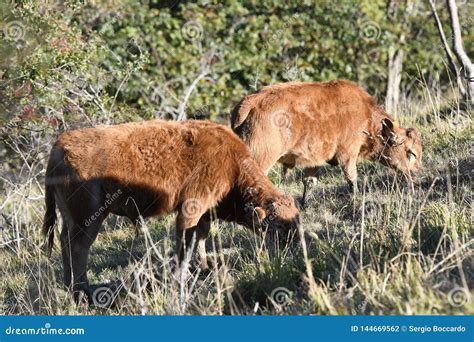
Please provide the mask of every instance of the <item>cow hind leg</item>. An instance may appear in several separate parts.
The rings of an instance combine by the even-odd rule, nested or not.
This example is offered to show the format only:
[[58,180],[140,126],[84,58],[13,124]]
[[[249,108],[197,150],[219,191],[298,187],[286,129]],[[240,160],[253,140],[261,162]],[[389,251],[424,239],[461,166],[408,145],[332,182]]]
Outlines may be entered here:
[[64,284],[68,290],[70,289],[73,282],[72,263],[73,259],[71,253],[72,252],[71,245],[71,235],[74,230],[75,224],[71,214],[68,208],[65,204],[66,203],[63,199],[58,202],[59,209],[63,220],[62,229],[60,236],[61,251],[63,263],[63,278]]
[[90,304],[93,304],[93,298],[90,292],[89,283],[87,275],[87,265],[90,248],[96,237],[100,228],[100,224],[94,224],[83,230],[82,234],[80,234],[78,238],[72,240],[71,252],[72,262],[72,270],[74,282],[73,284],[73,288],[75,300],[77,301],[80,291],[83,291],[86,295]]
[[68,288],[71,286],[72,276],[71,250],[69,242],[68,226],[64,221],[60,237],[61,249],[63,263],[64,281],[64,285]]
[[311,191],[314,187],[317,181],[317,177],[316,179],[318,167],[313,167],[311,168],[306,168],[304,169],[303,180],[303,188],[302,207],[306,207],[308,203],[309,197]]
[[203,270],[207,270],[209,268],[208,263],[206,250],[205,243],[209,233],[211,225],[210,221],[203,218],[201,218],[196,229],[196,236],[198,252],[200,266]]
[[64,272],[64,282],[66,286],[72,290],[75,302],[79,302],[81,291],[86,294],[89,303],[93,303],[92,297],[87,276],[87,265],[89,252],[92,244],[96,239],[102,223],[108,212],[104,206],[103,201],[105,196],[95,184],[90,183],[84,185],[70,195],[72,189],[67,189],[64,191],[59,191],[58,198],[59,196],[58,206],[63,218],[63,227],[60,238]]
[[91,291],[90,293],[89,283],[87,275],[87,269],[88,257],[91,246],[95,239],[100,228],[100,223],[99,222],[89,225],[88,227],[75,224],[72,229],[63,228],[63,232],[61,234],[61,240],[63,261],[64,273],[64,281],[66,286],[72,289],[75,302],[78,303],[82,292],[86,295],[89,303],[93,305],[93,299]]

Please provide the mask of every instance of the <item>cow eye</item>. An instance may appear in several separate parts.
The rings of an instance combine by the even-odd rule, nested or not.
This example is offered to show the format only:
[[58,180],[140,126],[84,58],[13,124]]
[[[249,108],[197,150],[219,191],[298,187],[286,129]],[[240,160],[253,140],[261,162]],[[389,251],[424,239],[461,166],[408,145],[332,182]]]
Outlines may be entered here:
[[417,156],[416,153],[412,152],[414,151],[408,150],[407,153],[407,155],[409,159],[414,158],[415,160]]

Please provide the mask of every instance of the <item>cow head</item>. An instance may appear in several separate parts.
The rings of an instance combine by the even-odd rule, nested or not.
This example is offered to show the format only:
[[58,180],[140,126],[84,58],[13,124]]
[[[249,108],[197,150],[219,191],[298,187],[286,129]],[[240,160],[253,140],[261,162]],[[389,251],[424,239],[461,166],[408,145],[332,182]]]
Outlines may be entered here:
[[411,128],[405,129],[400,127],[393,121],[385,117],[381,122],[381,128],[380,135],[383,145],[379,158],[381,163],[403,173],[404,174],[409,177],[420,169],[422,165],[422,150],[421,141],[415,129]]
[[247,219],[250,227],[255,227],[261,232],[279,236],[280,240],[284,240],[288,237],[293,235],[299,223],[299,211],[296,206],[293,198],[285,195],[281,195],[264,206],[255,206],[251,205],[247,206]]

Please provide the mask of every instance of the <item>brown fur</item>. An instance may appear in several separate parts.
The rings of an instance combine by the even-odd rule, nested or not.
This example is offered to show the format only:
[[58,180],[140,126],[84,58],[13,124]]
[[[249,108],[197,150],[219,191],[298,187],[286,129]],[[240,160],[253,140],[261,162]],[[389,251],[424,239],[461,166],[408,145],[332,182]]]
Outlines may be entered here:
[[48,239],[48,248],[52,248],[56,203],[64,220],[61,240],[66,285],[74,284],[74,291],[84,290],[90,299],[86,271],[88,250],[96,237],[103,221],[109,213],[125,216],[136,222],[142,217],[162,215],[177,211],[176,228],[176,251],[181,262],[186,247],[195,234],[203,266],[206,267],[204,241],[210,229],[211,211],[218,218],[243,224],[250,228],[288,231],[293,228],[299,215],[292,199],[279,193],[252,159],[248,147],[229,129],[223,126],[204,121],[170,122],[158,120],[146,122],[107,126],[65,132],[58,139],[52,149],[46,173],[46,208],[44,232]]
[[394,120],[382,108],[378,107],[372,97],[354,83],[344,80],[338,80],[325,83],[301,82],[282,83],[266,87],[254,94],[245,97],[233,110],[231,116],[231,127],[249,146],[256,161],[267,174],[275,162],[280,162],[287,168],[298,166],[305,169],[305,190],[304,201],[310,177],[315,176],[317,168],[327,163],[341,166],[349,183],[355,187],[357,178],[356,165],[358,159],[366,159],[376,161],[400,171],[408,175],[421,167],[421,159],[422,149],[420,139],[414,129],[404,129],[399,127]]

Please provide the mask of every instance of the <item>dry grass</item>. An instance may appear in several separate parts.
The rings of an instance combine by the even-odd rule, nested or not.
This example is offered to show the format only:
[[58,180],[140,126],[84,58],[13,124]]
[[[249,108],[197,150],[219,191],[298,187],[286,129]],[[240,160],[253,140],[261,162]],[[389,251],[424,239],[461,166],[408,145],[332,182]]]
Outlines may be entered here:
[[[40,230],[44,208],[42,187],[45,160],[49,146],[49,134],[31,131],[28,149],[12,139],[10,148],[16,149],[23,165],[20,171],[13,174],[2,173],[1,216],[0,290],[1,314],[205,314],[209,315],[244,314],[474,314],[473,292],[474,274],[471,179],[473,166],[471,141],[474,131],[469,112],[457,113],[455,108],[447,108],[445,115],[433,101],[425,115],[420,108],[415,115],[401,118],[402,123],[412,124],[421,131],[424,144],[424,170],[413,191],[390,171],[372,163],[364,163],[359,168],[361,194],[354,199],[350,196],[340,170],[329,167],[324,169],[303,217],[305,246],[295,244],[282,248],[270,244],[237,225],[214,222],[208,248],[213,264],[212,271],[204,273],[196,269],[188,273],[176,275],[171,269],[170,254],[173,248],[173,216],[148,221],[142,225],[141,233],[137,238],[127,222],[120,218],[110,218],[92,249],[89,267],[89,279],[97,287],[105,283],[111,290],[99,299],[106,300],[108,294],[113,297],[112,306],[104,308],[73,304],[71,296],[62,287],[62,268],[58,247],[49,261],[42,253]],[[282,183],[276,167],[270,178],[284,191],[299,198],[302,191],[299,172],[294,172],[288,182]],[[284,288],[281,293],[274,294],[276,288]]]

